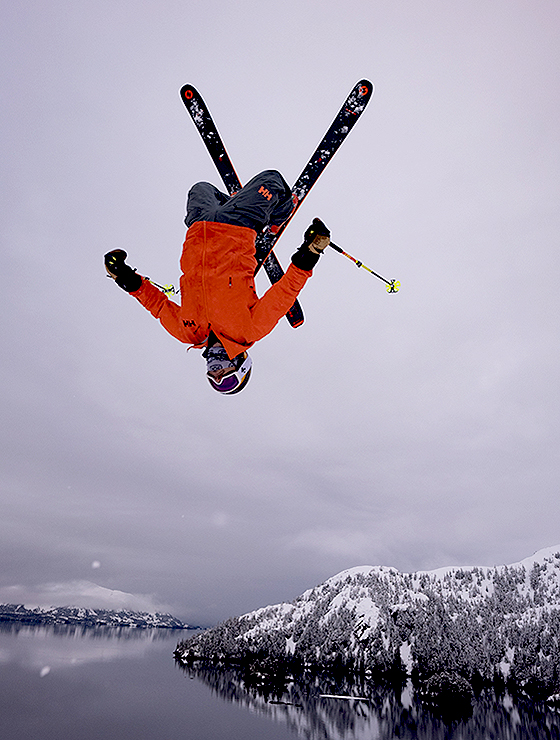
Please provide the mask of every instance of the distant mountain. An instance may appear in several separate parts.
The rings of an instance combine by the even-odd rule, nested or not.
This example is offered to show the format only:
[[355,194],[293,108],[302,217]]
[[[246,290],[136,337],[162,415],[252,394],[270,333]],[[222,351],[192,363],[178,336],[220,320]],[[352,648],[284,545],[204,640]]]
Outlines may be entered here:
[[472,682],[510,681],[536,697],[560,692],[560,545],[540,551],[519,563],[494,567],[450,567],[426,572],[402,573],[391,567],[369,566],[352,568],[307,591],[294,601],[266,607],[227,621],[178,645],[175,658],[184,665],[200,662],[235,665],[257,660],[287,664],[296,670],[349,671],[374,678],[405,671],[420,683],[442,673],[451,672]]
[[21,623],[29,625],[77,625],[89,627],[130,627],[139,628],[188,629],[188,625],[168,614],[157,613],[153,614],[127,610],[118,610],[96,609],[77,607],[47,607],[26,608],[22,605],[0,605],[0,623]]

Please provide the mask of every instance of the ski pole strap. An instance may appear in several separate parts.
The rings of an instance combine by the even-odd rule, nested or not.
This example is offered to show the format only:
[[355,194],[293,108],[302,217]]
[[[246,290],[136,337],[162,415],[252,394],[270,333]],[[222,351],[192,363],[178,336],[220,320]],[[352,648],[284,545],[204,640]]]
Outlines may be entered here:
[[149,282],[153,285],[158,288],[167,295],[174,295],[180,293],[172,284],[163,286],[158,284],[154,281],[148,278],[147,278]]
[[361,267],[387,284],[387,293],[394,293],[398,292],[400,285],[399,281],[393,280],[389,281],[362,263],[362,262],[346,252],[340,247],[331,241],[330,246],[338,252],[354,262],[359,269]]

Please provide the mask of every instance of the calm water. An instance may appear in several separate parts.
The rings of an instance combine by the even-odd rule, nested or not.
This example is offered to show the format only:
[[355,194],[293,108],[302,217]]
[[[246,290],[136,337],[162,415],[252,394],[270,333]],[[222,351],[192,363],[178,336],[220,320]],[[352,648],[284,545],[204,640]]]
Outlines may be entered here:
[[319,693],[333,693],[332,687],[287,685],[273,689],[256,684],[247,689],[247,682],[234,673],[205,671],[193,674],[176,667],[172,654],[179,635],[163,631],[111,631],[35,629],[26,628],[15,631],[0,630],[0,737],[10,740],[100,740],[154,740],[283,740],[299,738],[310,740],[382,740],[396,738],[420,740],[491,740],[533,740],[549,738],[560,739],[560,715],[546,710],[514,705],[509,698],[478,700],[469,719],[444,722],[414,702],[410,690],[399,694],[371,693],[366,701],[321,698]]

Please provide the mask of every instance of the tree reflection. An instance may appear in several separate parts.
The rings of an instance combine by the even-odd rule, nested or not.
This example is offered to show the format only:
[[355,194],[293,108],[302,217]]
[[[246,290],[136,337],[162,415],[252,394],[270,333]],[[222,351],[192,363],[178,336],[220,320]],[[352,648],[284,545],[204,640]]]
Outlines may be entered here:
[[414,691],[411,683],[391,685],[349,680],[340,675],[296,675],[284,666],[276,666],[274,672],[257,662],[235,667],[196,662],[188,666],[179,666],[186,674],[203,682],[220,698],[282,723],[296,734],[309,740],[354,740],[360,738],[371,740],[456,740],[478,740],[482,737],[512,740],[534,740],[538,738],[560,738],[560,718],[544,705],[540,706],[518,699],[516,703],[507,695],[499,696],[486,688],[471,702],[441,703],[428,702]]

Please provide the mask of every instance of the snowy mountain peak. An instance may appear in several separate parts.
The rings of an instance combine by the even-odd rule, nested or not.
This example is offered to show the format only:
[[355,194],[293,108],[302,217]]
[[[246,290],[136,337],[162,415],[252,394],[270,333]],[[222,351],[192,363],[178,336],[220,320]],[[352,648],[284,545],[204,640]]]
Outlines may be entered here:
[[453,670],[467,677],[478,674],[489,681],[496,672],[524,681],[537,678],[547,685],[560,681],[560,585],[560,545],[539,551],[532,556],[512,565],[455,567],[409,573],[382,566],[364,566],[345,570],[316,587],[308,590],[292,602],[269,606],[230,620],[180,645],[178,651],[179,659],[186,662],[198,659],[238,660],[245,655],[265,652],[278,657],[289,655],[305,663],[326,667],[336,661],[377,672],[387,670],[399,660],[419,675],[428,676],[440,670]]

